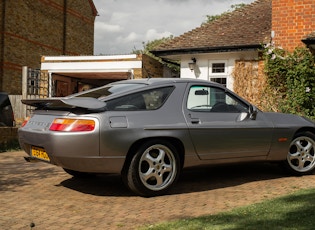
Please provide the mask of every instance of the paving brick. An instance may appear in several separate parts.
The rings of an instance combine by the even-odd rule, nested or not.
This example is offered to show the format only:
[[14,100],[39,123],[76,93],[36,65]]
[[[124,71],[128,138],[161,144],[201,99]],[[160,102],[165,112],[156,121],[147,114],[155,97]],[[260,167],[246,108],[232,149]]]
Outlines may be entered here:
[[140,226],[149,225],[159,222],[183,218],[188,218],[217,213],[241,206],[247,205],[287,194],[302,188],[315,188],[315,175],[299,177],[287,177],[278,166],[270,164],[251,164],[239,166],[223,166],[184,171],[179,181],[167,195],[153,198],[144,198],[136,196],[127,190],[123,185],[119,176],[108,175],[100,176],[91,179],[81,180],[74,179],[58,167],[44,163],[38,163],[34,164],[25,162],[23,158],[26,154],[22,152],[0,153],[0,229],[30,229],[30,224],[35,223],[34,230],[39,229],[85,229],[136,229]]

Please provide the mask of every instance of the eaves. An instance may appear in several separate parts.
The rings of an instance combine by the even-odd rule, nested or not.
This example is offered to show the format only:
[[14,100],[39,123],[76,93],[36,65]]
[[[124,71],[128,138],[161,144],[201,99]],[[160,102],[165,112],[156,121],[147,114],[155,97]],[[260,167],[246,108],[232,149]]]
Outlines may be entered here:
[[262,44],[254,44],[252,45],[240,45],[232,46],[212,47],[208,47],[188,48],[175,49],[161,50],[157,50],[149,51],[152,53],[156,56],[160,57],[173,55],[192,54],[211,53],[233,52],[247,51],[256,50],[262,48]]

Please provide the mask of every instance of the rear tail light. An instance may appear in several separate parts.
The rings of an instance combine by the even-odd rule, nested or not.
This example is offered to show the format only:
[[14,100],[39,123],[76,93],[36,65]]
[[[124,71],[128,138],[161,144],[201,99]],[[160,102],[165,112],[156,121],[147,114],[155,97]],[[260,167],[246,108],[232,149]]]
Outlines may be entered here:
[[24,127],[27,123],[29,121],[30,117],[26,117],[22,124],[21,123],[21,127]]
[[53,123],[51,125],[49,130],[53,131],[72,132],[91,131],[93,131],[95,128],[95,122],[94,120],[78,119],[72,119],[56,118],[58,119],[54,119]]

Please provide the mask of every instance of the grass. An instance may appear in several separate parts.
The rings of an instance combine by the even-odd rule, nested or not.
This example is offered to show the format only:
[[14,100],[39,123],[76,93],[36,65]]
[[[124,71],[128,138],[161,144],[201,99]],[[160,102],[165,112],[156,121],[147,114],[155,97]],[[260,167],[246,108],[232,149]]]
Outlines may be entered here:
[[314,229],[315,211],[315,189],[309,189],[305,190],[301,190],[290,195],[256,204],[240,208],[237,208],[231,211],[202,217],[187,219],[182,219],[177,221],[161,223],[156,225],[147,226],[140,229],[145,230],[166,230],[173,229],[182,230],[186,229],[197,230],[206,230],[227,229],[231,230],[250,229],[250,230],[255,229],[259,230],[262,229],[288,229],[292,230],[297,229],[301,230]]

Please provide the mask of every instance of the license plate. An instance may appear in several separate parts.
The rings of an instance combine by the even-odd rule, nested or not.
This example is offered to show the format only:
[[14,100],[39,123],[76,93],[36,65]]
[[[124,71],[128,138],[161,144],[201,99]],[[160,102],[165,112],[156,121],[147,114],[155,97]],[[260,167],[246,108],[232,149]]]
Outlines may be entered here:
[[31,151],[31,155],[36,158],[47,161],[50,161],[50,159],[46,151],[45,150],[45,149],[38,147],[32,146]]

